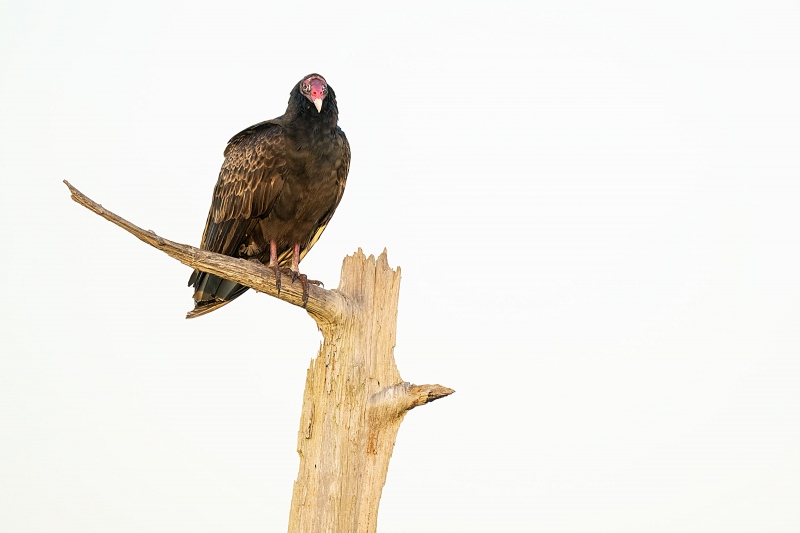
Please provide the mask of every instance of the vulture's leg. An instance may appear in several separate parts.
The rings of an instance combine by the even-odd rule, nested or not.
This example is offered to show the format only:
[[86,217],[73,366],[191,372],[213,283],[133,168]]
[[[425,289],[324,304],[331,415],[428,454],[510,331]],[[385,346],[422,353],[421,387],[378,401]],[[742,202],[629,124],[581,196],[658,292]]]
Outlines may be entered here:
[[278,265],[277,254],[277,245],[274,239],[270,241],[270,258],[268,266],[270,268],[274,271],[276,279],[276,287],[279,295],[281,290],[281,272]]
[[299,270],[299,264],[300,246],[299,242],[294,245],[291,264],[291,270],[293,273],[293,282],[300,275]]
[[304,308],[306,306],[308,299],[308,280],[306,275],[299,272],[299,266],[300,244],[296,242],[293,249],[292,260],[291,259],[292,283],[299,278],[301,283],[303,292],[302,299]]
[[290,269],[292,274],[292,282],[299,279],[301,283],[303,291],[303,295],[302,299],[304,308],[307,303],[309,295],[308,289],[309,283],[317,285],[322,285],[322,282],[315,280],[309,280],[306,275],[299,272],[300,248],[300,243],[295,243],[293,250],[291,265]]

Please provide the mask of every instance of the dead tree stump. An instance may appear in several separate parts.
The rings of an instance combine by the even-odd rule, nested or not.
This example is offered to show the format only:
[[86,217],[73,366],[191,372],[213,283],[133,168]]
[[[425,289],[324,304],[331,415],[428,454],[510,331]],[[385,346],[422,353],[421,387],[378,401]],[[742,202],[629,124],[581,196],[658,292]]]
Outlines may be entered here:
[[335,531],[366,533],[376,531],[378,505],[400,424],[407,410],[454,392],[438,385],[413,386],[402,380],[394,360],[400,276],[400,269],[393,270],[389,267],[385,250],[376,260],[372,255],[368,258],[360,251],[344,259],[339,292],[345,307],[334,322],[317,320],[325,340],[318,355],[308,370],[298,442],[300,468],[293,492],[289,528],[290,533]]

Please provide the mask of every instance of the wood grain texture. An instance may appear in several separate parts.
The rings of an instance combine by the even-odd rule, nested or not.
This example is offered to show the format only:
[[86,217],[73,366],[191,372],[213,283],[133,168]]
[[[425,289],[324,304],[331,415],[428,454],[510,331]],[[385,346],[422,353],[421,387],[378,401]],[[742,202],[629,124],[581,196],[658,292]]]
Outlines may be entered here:
[[378,506],[399,427],[406,412],[412,408],[455,392],[439,385],[412,385],[402,380],[394,359],[400,278],[400,269],[391,270],[385,250],[377,259],[360,251],[344,260],[339,291],[347,303],[347,309],[338,320],[322,328],[324,341],[318,356],[308,369],[298,442],[300,466],[292,498],[289,533],[310,532],[367,533],[376,532]]

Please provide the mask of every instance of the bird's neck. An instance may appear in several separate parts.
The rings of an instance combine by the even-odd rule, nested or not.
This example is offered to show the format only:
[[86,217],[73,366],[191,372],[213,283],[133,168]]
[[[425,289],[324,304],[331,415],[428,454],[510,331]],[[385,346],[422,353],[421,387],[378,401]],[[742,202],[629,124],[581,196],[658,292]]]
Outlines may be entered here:
[[304,129],[314,129],[327,130],[336,127],[338,119],[338,109],[336,103],[335,98],[332,94],[324,101],[321,112],[317,111],[316,106],[305,97],[298,93],[291,98],[284,117],[284,120]]
[[324,109],[322,113],[318,113],[315,108],[312,112],[302,112],[294,114],[287,113],[284,117],[284,121],[288,127],[287,130],[290,136],[294,137],[295,141],[303,145],[309,145],[335,134],[337,126],[337,118],[335,114]]

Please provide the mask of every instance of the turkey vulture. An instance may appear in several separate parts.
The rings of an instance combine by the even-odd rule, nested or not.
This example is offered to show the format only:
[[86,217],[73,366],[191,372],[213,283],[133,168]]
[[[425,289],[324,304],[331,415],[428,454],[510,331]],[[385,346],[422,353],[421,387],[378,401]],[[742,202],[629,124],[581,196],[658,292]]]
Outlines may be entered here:
[[[200,247],[205,250],[240,258],[257,260],[275,270],[279,290],[281,271],[291,275],[293,281],[299,277],[303,283],[304,299],[308,297],[308,279],[299,272],[299,263],[324,231],[343,195],[350,162],[350,147],[344,133],[337,125],[338,110],[334,91],[320,74],[309,74],[291,89],[287,110],[282,116],[256,124],[235,135],[229,142],[224,153],[225,157],[214,192]],[[188,284],[194,287],[195,308],[187,313],[187,318],[194,318],[219,308],[244,293],[248,287],[195,269]]]

